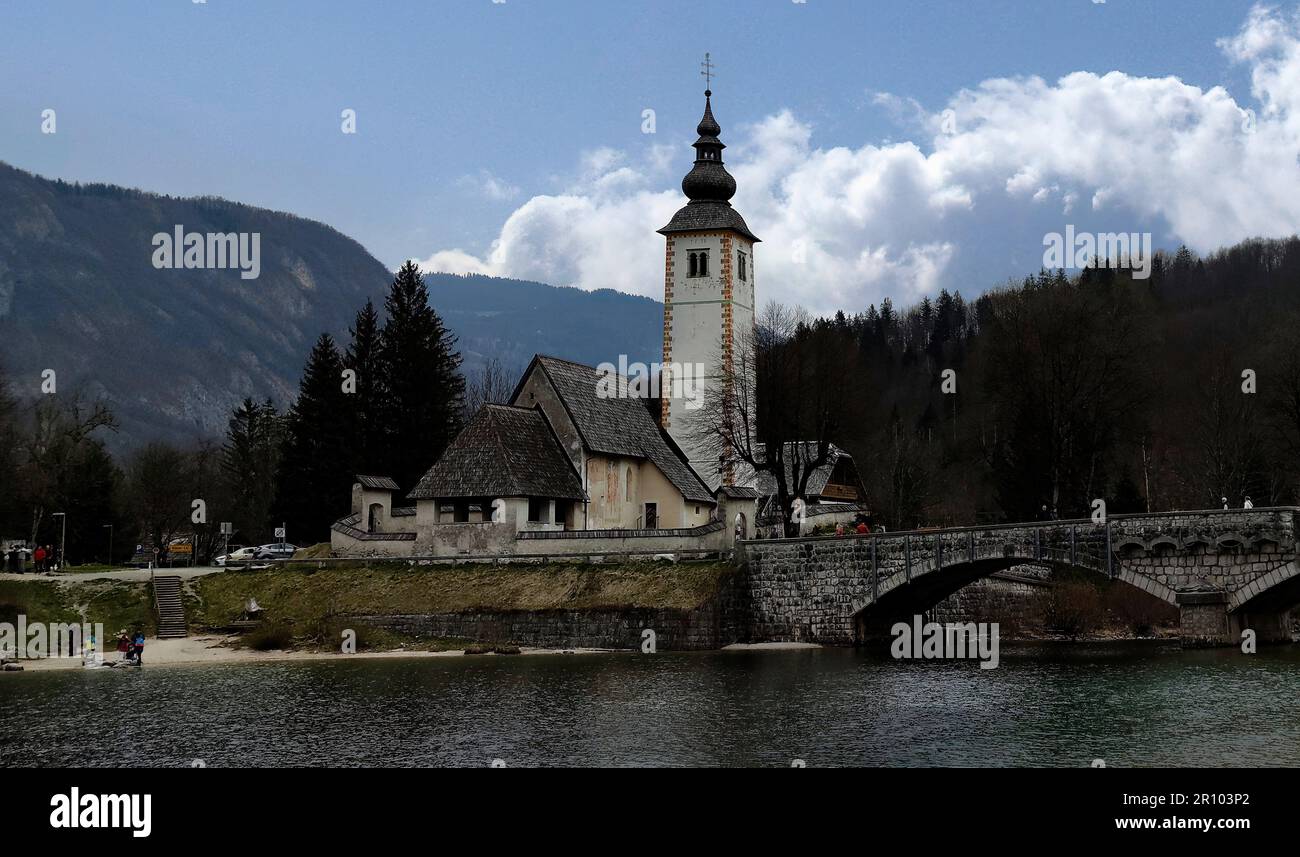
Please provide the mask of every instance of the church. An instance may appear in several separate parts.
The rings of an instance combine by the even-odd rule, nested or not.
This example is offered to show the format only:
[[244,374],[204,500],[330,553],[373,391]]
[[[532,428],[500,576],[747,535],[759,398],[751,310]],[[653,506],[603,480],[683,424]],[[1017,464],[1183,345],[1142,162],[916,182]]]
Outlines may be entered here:
[[[332,546],[341,555],[453,556],[649,550],[724,549],[754,534],[759,498],[754,482],[707,448],[690,418],[700,402],[673,393],[672,377],[659,378],[662,396],[609,395],[607,380],[597,368],[539,354],[531,361],[507,403],[484,405],[406,498],[415,505],[395,505],[396,484],[386,477],[357,476],[350,515],[333,525]],[[750,365],[735,359],[736,343],[754,328],[757,238],[730,202],[738,187],[724,165],[720,126],[714,117],[708,89],[692,167],[681,183],[687,201],[658,232],[665,237],[663,364],[666,377],[674,366],[702,367],[701,386],[727,384]],[[613,387],[622,393],[637,388],[627,377],[619,377]],[[728,361],[733,373],[718,371]],[[739,386],[753,390],[752,378]]]

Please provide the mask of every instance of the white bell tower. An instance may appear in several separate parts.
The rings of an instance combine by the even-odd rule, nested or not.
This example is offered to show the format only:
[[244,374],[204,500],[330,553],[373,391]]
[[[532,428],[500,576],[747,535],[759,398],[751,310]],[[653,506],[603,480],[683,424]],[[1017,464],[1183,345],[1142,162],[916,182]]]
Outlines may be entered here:
[[[697,128],[696,160],[681,184],[688,201],[659,232],[666,237],[663,364],[667,368],[661,389],[662,401],[661,421],[704,482],[715,490],[719,484],[736,484],[736,467],[722,466],[717,455],[691,438],[693,408],[689,400],[675,393],[669,381],[673,371],[691,373],[698,386],[727,383],[718,372],[720,360],[736,361],[736,349],[752,331],[755,315],[755,276],[754,247],[759,241],[730,203],[737,185],[723,164],[721,130],[711,111],[711,90],[707,89],[704,114]],[[711,77],[712,67],[707,54],[704,67],[706,78]],[[752,377],[745,388],[753,391]]]

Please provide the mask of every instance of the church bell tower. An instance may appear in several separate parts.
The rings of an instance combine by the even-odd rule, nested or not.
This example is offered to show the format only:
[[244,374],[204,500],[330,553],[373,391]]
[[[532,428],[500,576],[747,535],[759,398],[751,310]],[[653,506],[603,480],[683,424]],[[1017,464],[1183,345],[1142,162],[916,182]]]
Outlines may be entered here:
[[[679,395],[670,381],[674,373],[690,373],[698,388],[728,383],[718,369],[729,362],[739,371],[735,350],[752,331],[755,314],[755,278],[754,247],[759,241],[730,202],[736,191],[736,183],[723,164],[721,130],[711,111],[711,89],[706,89],[704,114],[698,126],[694,164],[681,183],[688,201],[660,231],[666,238],[662,400],[661,421],[704,482],[714,489],[720,484],[735,484],[739,475],[731,464],[720,461],[716,451],[704,448],[692,434],[698,432],[698,421],[691,422],[699,404]],[[712,65],[707,54],[703,72],[708,82],[712,74]],[[744,389],[753,391],[752,376]],[[711,392],[703,401],[717,400]],[[753,372],[748,360],[745,370]]]

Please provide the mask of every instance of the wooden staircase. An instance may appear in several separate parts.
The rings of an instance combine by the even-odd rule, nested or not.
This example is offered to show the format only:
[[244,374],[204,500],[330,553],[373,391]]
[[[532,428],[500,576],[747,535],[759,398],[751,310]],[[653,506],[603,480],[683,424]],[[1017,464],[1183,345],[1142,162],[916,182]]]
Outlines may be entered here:
[[182,597],[181,577],[172,575],[166,576],[154,576],[153,583],[156,609],[158,620],[158,638],[180,638],[188,635]]

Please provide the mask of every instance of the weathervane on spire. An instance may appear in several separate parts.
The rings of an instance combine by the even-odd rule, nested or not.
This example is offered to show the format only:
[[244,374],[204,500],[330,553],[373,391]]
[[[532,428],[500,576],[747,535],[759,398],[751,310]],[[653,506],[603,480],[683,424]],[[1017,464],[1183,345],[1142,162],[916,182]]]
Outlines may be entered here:
[[706,52],[705,60],[701,64],[701,75],[706,78],[706,94],[711,94],[711,80],[714,73],[714,66],[711,61],[711,54]]

